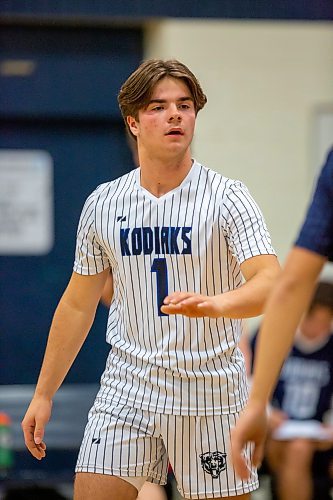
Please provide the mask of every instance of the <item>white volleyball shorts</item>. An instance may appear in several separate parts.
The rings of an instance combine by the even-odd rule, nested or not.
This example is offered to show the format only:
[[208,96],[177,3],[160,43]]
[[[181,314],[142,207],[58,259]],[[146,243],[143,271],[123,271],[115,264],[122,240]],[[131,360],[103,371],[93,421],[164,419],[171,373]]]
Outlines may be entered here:
[[234,496],[248,493],[258,488],[258,479],[256,470],[250,464],[250,445],[245,451],[250,472],[250,479],[244,482],[236,476],[231,459],[230,442],[230,432],[238,417],[238,413],[209,416],[186,416],[158,414],[122,405],[107,407],[95,403],[89,415],[76,466],[76,473],[86,472],[116,476],[133,483],[139,490],[145,478],[152,483],[166,484],[169,464],[172,468],[180,494],[187,499],[198,499]]

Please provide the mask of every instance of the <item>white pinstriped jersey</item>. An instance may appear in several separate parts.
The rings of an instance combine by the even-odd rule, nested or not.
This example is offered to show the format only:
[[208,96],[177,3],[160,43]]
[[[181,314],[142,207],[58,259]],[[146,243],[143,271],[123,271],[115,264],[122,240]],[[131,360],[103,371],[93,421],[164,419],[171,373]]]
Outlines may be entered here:
[[140,186],[140,172],[139,168],[113,181],[100,185],[88,198],[84,206],[79,224],[74,272],[86,275],[99,273],[110,266],[114,282],[114,297],[108,314],[107,339],[111,347],[97,400],[104,404],[124,402],[136,408],[169,414],[206,415],[237,412],[244,406],[247,397],[247,385],[243,357],[237,346],[241,332],[241,320],[223,318],[213,319],[162,315],[160,306],[165,296],[173,291],[192,291],[209,295],[220,294],[241,286],[240,264],[248,258],[262,254],[274,254],[262,214],[245,186],[240,182],[229,179],[205,167],[194,161],[191,170],[179,186],[158,199]]

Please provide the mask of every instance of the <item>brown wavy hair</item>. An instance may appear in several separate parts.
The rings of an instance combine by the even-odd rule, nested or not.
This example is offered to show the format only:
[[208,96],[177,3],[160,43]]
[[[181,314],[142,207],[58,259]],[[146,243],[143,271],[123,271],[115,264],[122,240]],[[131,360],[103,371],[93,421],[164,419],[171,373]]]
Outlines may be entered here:
[[188,87],[192,96],[196,113],[203,108],[207,101],[207,98],[203,91],[199,82],[193,73],[182,63],[177,60],[169,60],[151,59],[142,63],[128,78],[122,86],[118,95],[118,101],[120,109],[128,131],[132,134],[128,126],[126,119],[129,115],[138,120],[138,114],[140,109],[144,109],[148,105],[155,86],[162,79],[166,77],[172,77],[182,80]]
[[333,315],[333,282],[326,282],[322,281],[317,284],[317,287],[312,298],[310,305],[308,309],[308,314],[310,314],[315,307],[320,306],[330,309]]

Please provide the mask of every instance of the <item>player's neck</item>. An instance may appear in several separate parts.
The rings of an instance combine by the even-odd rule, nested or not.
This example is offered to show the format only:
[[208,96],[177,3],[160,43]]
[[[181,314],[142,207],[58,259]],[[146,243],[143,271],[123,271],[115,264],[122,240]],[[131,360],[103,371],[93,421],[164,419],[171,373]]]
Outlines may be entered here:
[[174,159],[167,161],[155,157],[150,159],[146,154],[140,160],[140,166],[141,170],[140,181],[141,186],[148,191],[155,197],[160,197],[179,186],[188,174],[192,166],[192,158],[191,160],[190,150],[182,159]]

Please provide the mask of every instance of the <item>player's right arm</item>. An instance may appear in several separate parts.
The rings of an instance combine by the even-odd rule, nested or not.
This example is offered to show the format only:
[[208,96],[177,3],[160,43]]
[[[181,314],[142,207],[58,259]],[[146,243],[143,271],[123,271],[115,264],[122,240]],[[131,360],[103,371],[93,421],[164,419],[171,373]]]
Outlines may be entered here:
[[33,398],[22,422],[22,427],[26,446],[35,458],[42,459],[45,455],[46,446],[43,440],[45,427],[51,416],[52,398],[60,386],[69,370],[85,340],[93,322],[105,282],[110,272],[109,268],[98,274],[90,275],[81,275],[74,272],[55,312],[51,326],[43,362]]

